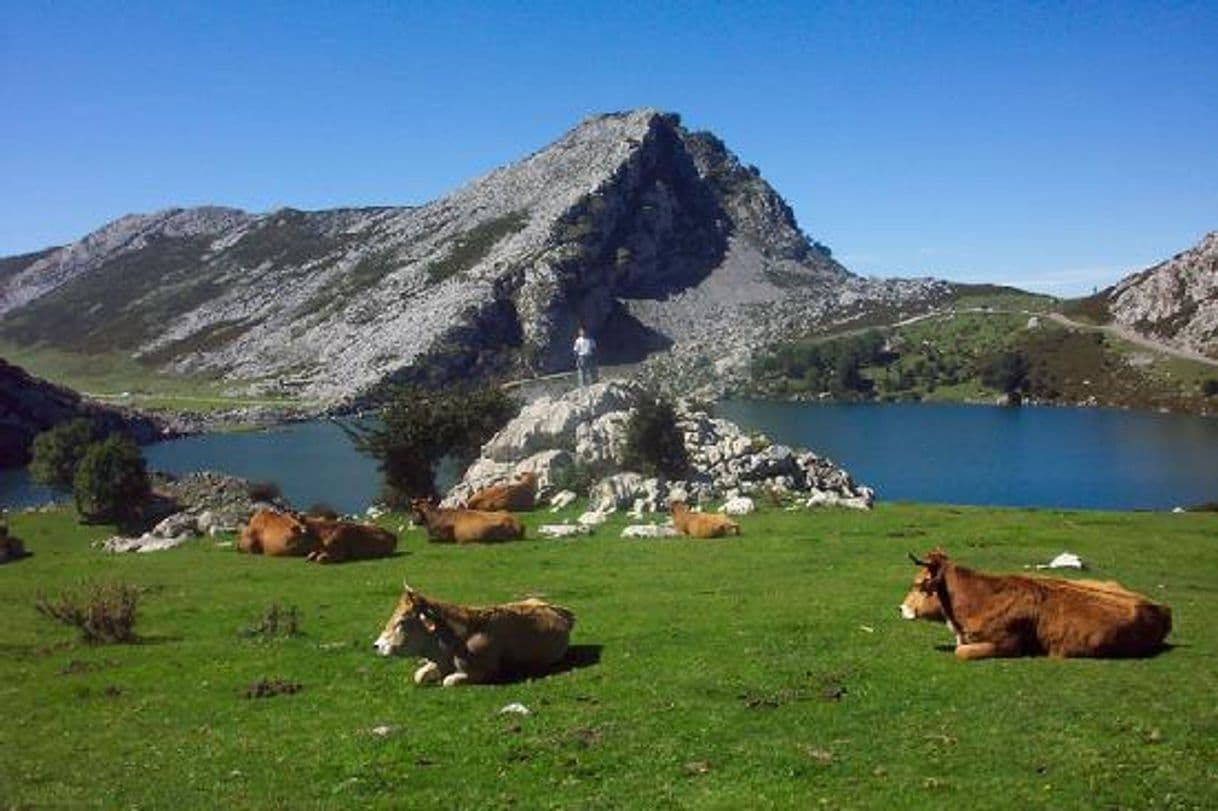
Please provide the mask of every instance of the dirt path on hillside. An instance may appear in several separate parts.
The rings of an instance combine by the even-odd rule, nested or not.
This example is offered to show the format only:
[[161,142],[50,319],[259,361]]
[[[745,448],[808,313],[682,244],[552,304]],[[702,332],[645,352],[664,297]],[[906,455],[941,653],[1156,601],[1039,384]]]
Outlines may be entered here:
[[1179,358],[1198,362],[1218,368],[1218,360],[1199,353],[1173,346],[1142,335],[1126,327],[1118,325],[1094,325],[1076,321],[1060,313],[1049,312],[1042,314],[1060,324],[1079,329],[1105,332],[1121,339],[1158,352]]

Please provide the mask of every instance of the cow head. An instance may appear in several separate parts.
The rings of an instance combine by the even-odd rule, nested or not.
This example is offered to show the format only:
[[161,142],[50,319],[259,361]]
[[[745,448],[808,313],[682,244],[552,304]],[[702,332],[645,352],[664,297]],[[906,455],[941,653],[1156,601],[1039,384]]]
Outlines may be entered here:
[[429,500],[421,498],[411,500],[410,507],[412,519],[417,525],[427,525],[429,519],[434,513],[435,507]]
[[919,559],[911,553],[909,557],[920,568],[915,577],[910,590],[899,607],[902,617],[908,620],[920,619],[941,622],[946,619],[937,593],[939,583],[948,562],[948,556],[939,548],[929,552],[925,559]]
[[437,647],[437,627],[442,621],[426,598],[404,584],[404,592],[381,634],[373,644],[380,656],[406,655],[431,656]]

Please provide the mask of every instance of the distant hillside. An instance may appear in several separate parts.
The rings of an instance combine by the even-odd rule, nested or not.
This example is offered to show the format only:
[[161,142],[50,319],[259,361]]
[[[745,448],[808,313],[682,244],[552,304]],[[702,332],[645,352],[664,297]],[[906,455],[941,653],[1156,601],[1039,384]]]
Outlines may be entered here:
[[1096,323],[1112,323],[1129,329],[1141,335],[1187,350],[1218,359],[1218,230],[1208,234],[1195,246],[1161,263],[1129,276],[1116,285],[1090,297],[1070,303],[1064,310],[1069,314],[1085,317]]
[[846,328],[774,344],[757,353],[749,379],[736,386],[734,394],[762,398],[902,401],[909,400],[992,403],[1013,400],[1049,404],[1109,406],[1209,414],[1218,413],[1218,367],[1150,349],[1105,329],[1072,322],[1056,313],[1057,300],[1007,288],[954,285],[952,299],[919,317],[883,322],[869,319]]
[[86,417],[103,425],[110,431],[124,431],[140,442],[150,442],[158,436],[161,428],[151,421],[83,400],[79,394],[31,376],[27,372],[0,359],[0,468],[25,464],[29,459],[29,446],[37,434],[59,423],[78,417]]
[[158,370],[230,380],[251,394],[295,394],[338,403],[402,378],[444,380],[552,372],[570,367],[570,340],[581,322],[599,338],[605,361],[635,361],[660,350],[703,352],[714,341],[717,362],[746,369],[753,348],[770,336],[856,308],[926,301],[942,293],[931,281],[873,282],[852,275],[800,229],[789,207],[752,166],[744,165],[712,134],[685,130],[677,116],[645,109],[590,118],[549,146],[425,206],[305,212],[287,209],[259,215],[214,206],[124,217],[71,245],[0,264],[0,341],[19,348],[40,347],[72,353],[121,353]]

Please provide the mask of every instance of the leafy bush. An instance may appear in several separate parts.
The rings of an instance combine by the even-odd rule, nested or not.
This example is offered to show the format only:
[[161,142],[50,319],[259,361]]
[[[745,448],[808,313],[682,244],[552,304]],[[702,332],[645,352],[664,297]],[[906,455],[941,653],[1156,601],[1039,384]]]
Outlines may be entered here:
[[1029,364],[1026,357],[1018,351],[1003,351],[992,355],[980,361],[978,371],[981,382],[987,386],[1008,394],[1020,391],[1026,386],[1029,370]]
[[95,426],[87,419],[79,418],[58,425],[37,435],[34,439],[31,447],[32,459],[29,466],[29,472],[34,481],[46,485],[65,488],[71,487],[78,466],[88,446],[98,438]]
[[88,447],[76,470],[73,481],[74,497],[78,511],[84,519],[91,521],[121,521],[132,518],[139,514],[151,491],[143,457],[137,445],[128,438],[115,433],[103,440]]
[[35,609],[44,616],[77,629],[83,641],[91,644],[130,643],[139,641],[134,629],[136,623],[139,591],[135,586],[120,583],[86,585],[76,592],[68,591],[55,598],[40,593],[35,602]]
[[596,480],[594,470],[578,460],[571,467],[559,469],[555,474],[552,484],[556,491],[568,490],[580,495],[587,495]]
[[1218,379],[1211,378],[1204,381],[1202,385],[1202,391],[1205,396],[1210,397],[1218,396]]
[[626,426],[624,460],[626,467],[648,475],[678,478],[684,475],[690,467],[682,433],[678,427],[675,409],[671,402],[660,398],[644,397],[632,411]]
[[508,422],[518,411],[520,405],[498,387],[469,388],[458,384],[436,389],[427,389],[417,386],[400,386],[392,392],[387,406],[382,411],[380,425],[371,427],[349,424],[342,426],[359,450],[376,458],[385,477],[385,500],[392,507],[405,507],[412,498],[436,496],[435,473],[440,460],[450,456],[462,464],[472,461],[481,445]]
[[250,637],[272,638],[277,636],[292,637],[300,634],[298,609],[294,605],[283,608],[276,603],[271,603],[264,611],[259,621],[241,631],[241,636]]

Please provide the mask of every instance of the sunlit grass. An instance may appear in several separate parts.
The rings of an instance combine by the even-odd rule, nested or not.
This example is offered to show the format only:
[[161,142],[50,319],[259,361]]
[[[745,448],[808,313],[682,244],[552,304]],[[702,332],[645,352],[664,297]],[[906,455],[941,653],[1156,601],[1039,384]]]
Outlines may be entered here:
[[[208,538],[163,554],[107,556],[88,546],[109,529],[78,527],[69,513],[14,515],[10,523],[35,556],[0,568],[7,620],[0,629],[0,704],[6,711],[0,746],[0,795],[8,806],[549,808],[757,807],[922,808],[950,802],[966,808],[1207,807],[1218,794],[1218,634],[1211,620],[1218,608],[1216,516],[1010,510],[884,504],[872,513],[771,511],[743,518],[744,537],[720,541],[619,539],[620,517],[588,539],[464,547],[427,544],[418,531],[404,531],[399,557],[330,567],[240,555]],[[904,554],[936,545],[978,567],[1014,571],[1069,549],[1091,562],[1096,577],[1117,579],[1173,606],[1175,649],[1146,661],[955,661],[943,626],[899,621],[896,608],[914,571]],[[438,597],[484,604],[538,593],[572,608],[579,617],[572,640],[598,663],[521,684],[448,690],[414,688],[410,661],[375,658],[371,645],[405,581]],[[34,611],[35,595],[79,583],[84,578],[141,585],[140,645],[90,647]],[[299,636],[249,636],[271,604],[298,609]],[[300,693],[247,699],[245,689],[262,678],[301,684]],[[525,704],[530,716],[498,714],[511,701]],[[530,536],[552,515],[529,515]]]

